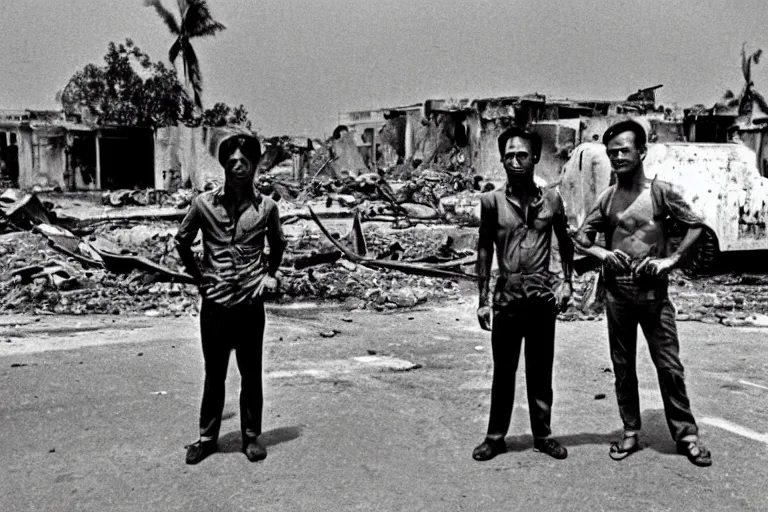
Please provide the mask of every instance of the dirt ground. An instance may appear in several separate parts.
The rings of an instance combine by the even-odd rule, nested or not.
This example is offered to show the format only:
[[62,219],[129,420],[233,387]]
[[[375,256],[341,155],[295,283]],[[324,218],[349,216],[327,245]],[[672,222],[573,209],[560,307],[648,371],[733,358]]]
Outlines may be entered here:
[[194,441],[203,374],[196,319],[137,316],[0,316],[0,416],[3,432],[0,448],[0,511],[169,511],[173,510],[346,511],[560,510],[685,511],[768,511],[768,430],[768,332],[758,328],[733,328],[689,321],[679,325],[689,393],[704,441],[713,451],[714,466],[701,469],[676,454],[666,427],[658,386],[647,351],[641,343],[639,367],[644,426],[642,451],[619,463],[608,459],[608,446],[620,429],[608,356],[606,325],[601,321],[558,324],[553,432],[569,449],[569,458],[561,462],[532,451],[521,360],[507,453],[482,464],[471,459],[472,448],[482,440],[486,428],[492,367],[489,334],[476,327],[473,301],[460,299],[443,306],[381,313],[304,305],[269,308],[265,346],[265,402],[263,439],[270,451],[267,460],[252,465],[240,451],[237,366],[231,363],[220,451],[196,466],[184,465],[184,444]]

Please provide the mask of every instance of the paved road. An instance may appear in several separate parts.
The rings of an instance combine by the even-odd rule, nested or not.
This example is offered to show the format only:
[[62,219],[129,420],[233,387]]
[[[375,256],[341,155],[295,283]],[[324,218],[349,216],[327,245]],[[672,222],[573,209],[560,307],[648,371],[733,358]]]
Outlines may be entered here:
[[[518,376],[517,402],[508,443],[511,452],[483,464],[471,460],[471,450],[483,437],[488,413],[491,360],[489,336],[475,327],[471,303],[455,303],[451,307],[385,314],[319,309],[283,309],[270,312],[265,351],[265,435],[270,455],[263,463],[251,464],[240,451],[236,368],[230,368],[221,451],[196,466],[184,465],[184,445],[196,439],[196,418],[202,384],[202,364],[195,318],[101,317],[0,317],[0,511],[239,511],[442,511],[479,510],[768,511],[768,331],[737,329],[694,323],[680,324],[689,390],[704,440],[714,453],[714,466],[701,470],[676,454],[666,428],[654,373],[645,348],[639,359],[645,429],[643,450],[622,462],[611,461],[606,453],[620,426],[612,388],[604,322],[563,323],[558,326],[553,430],[570,449],[569,459],[560,462],[532,451],[523,380]],[[336,329],[333,338],[319,335]]]

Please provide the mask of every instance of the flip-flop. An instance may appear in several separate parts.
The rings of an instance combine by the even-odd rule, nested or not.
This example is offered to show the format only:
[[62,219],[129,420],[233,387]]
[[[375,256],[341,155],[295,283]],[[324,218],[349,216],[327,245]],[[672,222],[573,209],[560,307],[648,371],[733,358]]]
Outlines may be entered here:
[[[612,460],[619,461],[624,459],[636,451],[640,450],[640,445],[636,436],[625,436],[621,442],[615,442],[611,444],[609,455]],[[624,448],[626,440],[634,438],[634,443],[628,448]]]
[[711,466],[712,462],[711,458],[711,454],[707,448],[702,445],[697,441],[686,443],[678,443],[677,448],[678,453],[686,455],[690,462],[697,466],[704,467]]

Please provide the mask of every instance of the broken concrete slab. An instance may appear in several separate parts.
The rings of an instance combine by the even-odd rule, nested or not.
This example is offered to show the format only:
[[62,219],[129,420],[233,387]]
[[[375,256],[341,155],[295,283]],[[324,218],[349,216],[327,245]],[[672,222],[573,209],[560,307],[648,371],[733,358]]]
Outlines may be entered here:
[[6,189],[0,196],[0,217],[4,217],[11,226],[12,230],[27,230],[41,223],[50,223],[50,213],[35,194],[25,193],[16,189]]

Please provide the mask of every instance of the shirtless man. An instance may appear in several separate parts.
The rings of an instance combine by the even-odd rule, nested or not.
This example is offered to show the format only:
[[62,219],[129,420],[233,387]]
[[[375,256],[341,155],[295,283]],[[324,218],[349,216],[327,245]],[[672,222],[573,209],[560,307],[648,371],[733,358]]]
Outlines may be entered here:
[[[668,297],[668,275],[700,236],[702,229],[700,220],[668,183],[646,179],[643,162],[646,152],[646,132],[639,123],[629,120],[612,125],[604,134],[603,142],[616,175],[616,183],[603,192],[575,236],[577,249],[601,261],[606,290],[606,309],[611,357],[614,369],[616,394],[624,429],[622,440],[611,445],[610,455],[613,460],[622,460],[640,448],[638,438],[641,422],[636,363],[637,327],[639,323],[646,338],[658,376],[668,427],[677,446],[678,453],[685,454],[692,463],[702,467],[711,465],[711,453],[699,442],[698,431],[686,391],[683,366],[680,361],[674,308]],[[688,228],[684,238],[675,252],[668,254],[668,224],[671,219]],[[605,234],[605,248],[595,245],[595,235],[599,232]]]

